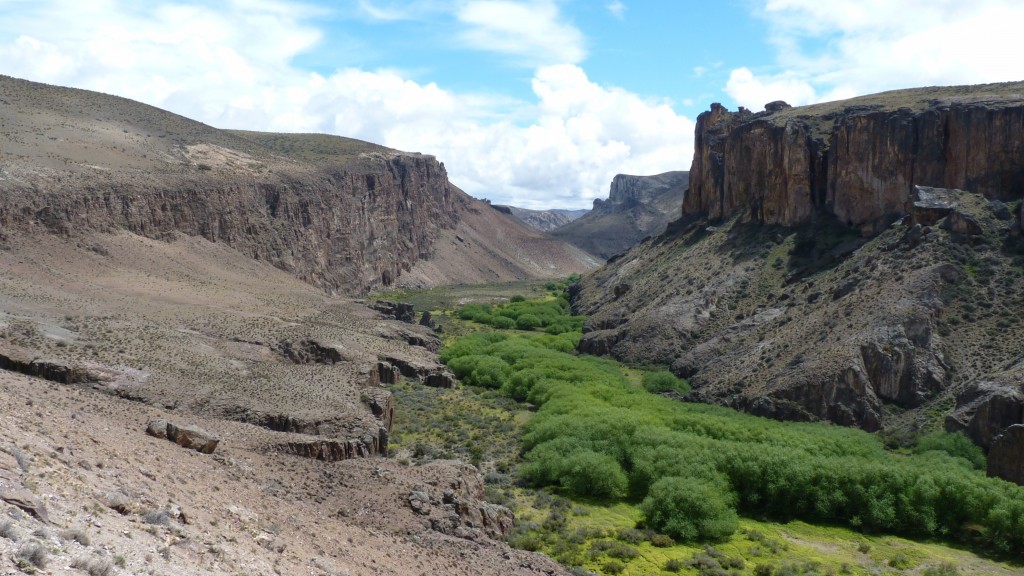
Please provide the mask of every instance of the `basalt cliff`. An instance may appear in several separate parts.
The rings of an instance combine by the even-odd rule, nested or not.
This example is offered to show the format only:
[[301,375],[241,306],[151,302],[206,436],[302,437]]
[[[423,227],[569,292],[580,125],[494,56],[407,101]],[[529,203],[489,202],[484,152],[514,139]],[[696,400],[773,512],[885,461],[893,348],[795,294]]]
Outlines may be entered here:
[[592,210],[580,218],[551,231],[552,236],[563,239],[600,258],[607,259],[632,247],[648,236],[660,234],[669,222],[679,218],[683,195],[688,183],[688,171],[674,171],[651,176],[617,175],[611,181],[608,199],[595,199]]
[[828,421],[906,436],[938,427],[964,431],[986,449],[1005,427],[1022,422],[1021,351],[1024,347],[1024,245],[1021,241],[1021,197],[1024,192],[1024,82],[978,86],[913,89],[795,108],[776,101],[761,112],[730,112],[717,104],[698,118],[690,180],[680,218],[662,234],[617,257],[579,284],[574,304],[578,312],[589,315],[580,351],[611,355],[634,364],[665,365],[692,382],[692,399],[720,403],[775,418]]

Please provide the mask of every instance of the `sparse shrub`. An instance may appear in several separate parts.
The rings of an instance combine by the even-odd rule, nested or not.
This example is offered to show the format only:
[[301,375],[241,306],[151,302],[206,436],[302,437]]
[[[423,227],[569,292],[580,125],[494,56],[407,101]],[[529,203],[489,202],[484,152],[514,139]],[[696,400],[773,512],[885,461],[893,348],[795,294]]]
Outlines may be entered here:
[[71,563],[71,567],[76,569],[85,571],[91,576],[109,576],[113,571],[113,564],[109,559],[92,557],[78,557]]
[[773,565],[763,564],[757,564],[754,569],[754,576],[772,576],[774,569]]
[[906,554],[902,552],[898,552],[894,557],[889,560],[889,565],[894,568],[901,569],[905,569],[909,568],[914,564],[911,560]]
[[70,529],[62,532],[61,534],[61,538],[68,541],[74,541],[84,546],[89,546],[91,543],[90,539],[84,531],[80,529]]
[[2,520],[0,523],[0,536],[14,542],[18,541],[20,537],[17,531],[15,524],[10,520]]
[[662,534],[655,534],[651,536],[650,540],[653,546],[661,548],[666,548],[671,547],[675,545],[675,541],[669,536]]
[[679,559],[670,559],[666,561],[664,568],[667,571],[675,573],[675,572],[679,572],[686,566],[685,562]]
[[525,302],[526,300],[525,296],[521,295],[514,295],[510,298],[510,302],[515,303],[521,302]]
[[609,557],[626,560],[630,560],[638,557],[640,554],[639,550],[627,544],[620,542],[614,542],[606,551],[606,553]]
[[954,564],[949,562],[945,562],[937,566],[932,566],[925,569],[922,576],[958,576],[960,573],[958,567]]
[[147,523],[153,525],[165,526],[169,525],[173,516],[169,511],[154,509],[146,511],[143,515],[143,520]]
[[858,551],[863,554],[867,554],[871,549],[872,548],[870,544],[865,542],[863,542],[858,545]]
[[619,574],[625,571],[626,567],[622,562],[616,560],[612,560],[604,564],[603,569],[606,573],[611,574]]
[[48,557],[49,553],[44,545],[37,541],[31,541],[23,544],[17,550],[16,555],[20,564],[28,563],[27,564],[39,569],[45,569],[48,562]]
[[122,492],[117,491],[115,492],[111,492],[105,495],[103,502],[106,506],[124,515],[130,514],[134,508],[134,504],[130,498]]

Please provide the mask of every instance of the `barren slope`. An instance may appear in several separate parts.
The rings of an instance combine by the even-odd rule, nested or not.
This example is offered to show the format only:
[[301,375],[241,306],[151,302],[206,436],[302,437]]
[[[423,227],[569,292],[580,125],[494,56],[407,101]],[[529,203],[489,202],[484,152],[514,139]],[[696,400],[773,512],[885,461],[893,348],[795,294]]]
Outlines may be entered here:
[[[27,354],[34,366],[68,366],[85,382],[68,385],[0,370],[0,435],[7,439],[0,453],[0,485],[22,487],[49,510],[49,524],[17,511],[12,519],[19,543],[0,537],[0,567],[13,568],[19,547],[36,539],[52,552],[49,573],[82,573],[68,567],[75,559],[119,560],[130,573],[181,574],[301,574],[540,573],[558,568],[546,560],[513,550],[484,536],[484,524],[467,525],[473,514],[488,514],[476,470],[444,462],[412,469],[378,457],[329,462],[292,455],[296,447],[333,445],[367,455],[384,448],[390,423],[390,392],[372,380],[382,358],[427,367],[436,366],[431,351],[408,340],[431,346],[437,342],[425,328],[388,319],[358,303],[333,298],[287,274],[221,245],[182,235],[161,242],[123,232],[64,238],[49,234],[9,238],[0,253],[0,352],[8,359]],[[152,417],[219,433],[222,440],[213,455],[200,454],[144,434]],[[424,513],[410,509],[409,495],[421,491],[436,503]],[[454,489],[466,521],[441,500],[446,487]],[[66,529],[85,531],[89,544],[78,542]]]

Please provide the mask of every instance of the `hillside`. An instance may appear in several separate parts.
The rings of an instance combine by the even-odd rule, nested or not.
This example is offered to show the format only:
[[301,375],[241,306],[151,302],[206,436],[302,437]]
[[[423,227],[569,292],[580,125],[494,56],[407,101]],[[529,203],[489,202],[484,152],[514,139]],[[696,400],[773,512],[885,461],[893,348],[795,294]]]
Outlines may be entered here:
[[[146,105],[113,96],[0,77],[0,133],[3,137],[0,183],[0,222],[6,234],[43,230],[59,234],[123,230],[153,238],[171,237],[178,232],[226,244],[247,255],[269,263],[325,290],[351,294],[393,284],[418,262],[434,257],[436,240],[484,211],[468,209],[478,204],[449,182],[443,165],[432,156],[395,151],[376,145],[335,136],[300,134],[268,134],[219,130]],[[538,252],[525,236],[514,254],[502,252],[502,245],[493,246],[498,261],[485,263],[486,272],[507,280],[523,277],[546,277],[553,266],[564,272],[590,269],[587,256],[568,246],[546,242]],[[500,224],[513,235],[524,229],[510,219]],[[472,268],[452,272],[472,276],[485,273]],[[419,281],[438,283],[452,280],[423,278]]]
[[609,196],[606,200],[596,199],[592,210],[578,219],[551,231],[551,235],[564,240],[602,259],[607,259],[632,247],[648,236],[660,234],[669,222],[679,217],[684,193],[688,185],[688,171],[675,171],[652,176],[617,175],[610,184]]
[[795,109],[776,102],[763,113],[729,112],[717,104],[698,118],[695,156],[682,218],[663,235],[645,242],[582,280],[574,305],[590,316],[580,349],[642,364],[668,365],[695,385],[692,397],[778,418],[829,421],[908,437],[933,428],[963,429],[986,449],[1007,426],[1021,422],[1020,347],[1024,340],[1021,266],[1024,262],[1020,228],[1024,165],[1024,84],[1014,84],[914,89]]

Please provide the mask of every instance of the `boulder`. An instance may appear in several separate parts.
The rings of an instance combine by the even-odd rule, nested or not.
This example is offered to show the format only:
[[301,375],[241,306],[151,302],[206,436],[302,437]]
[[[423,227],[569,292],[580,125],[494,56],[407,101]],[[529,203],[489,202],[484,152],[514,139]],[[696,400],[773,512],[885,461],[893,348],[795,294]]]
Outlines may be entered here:
[[183,447],[207,454],[213,453],[220,441],[219,436],[208,432],[196,426],[189,425],[181,426],[158,419],[148,422],[146,433],[152,436],[169,440]]

